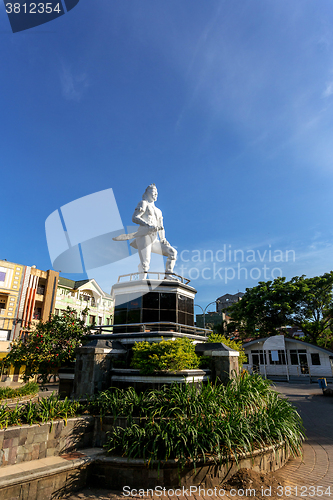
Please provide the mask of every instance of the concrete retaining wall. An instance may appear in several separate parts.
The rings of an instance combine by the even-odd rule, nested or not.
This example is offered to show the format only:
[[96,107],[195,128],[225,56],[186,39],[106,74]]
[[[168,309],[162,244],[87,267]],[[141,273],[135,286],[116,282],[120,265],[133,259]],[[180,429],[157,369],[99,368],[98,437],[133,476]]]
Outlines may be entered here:
[[[191,464],[178,474],[176,461],[169,461],[162,466],[159,472],[156,467],[148,468],[142,459],[130,460],[125,458],[106,456],[100,447],[105,443],[105,433],[115,425],[126,426],[126,418],[119,418],[115,423],[112,417],[104,417],[102,425],[99,417],[89,416],[69,419],[67,425],[62,421],[31,426],[13,427],[0,431],[0,448],[1,466],[12,465],[53,456],[62,455],[61,463],[45,467],[42,460],[40,466],[33,470],[13,472],[13,467],[7,467],[11,472],[10,476],[3,475],[0,479],[0,500],[40,500],[63,499],[71,492],[86,486],[97,486],[101,488],[122,489],[124,485],[143,488],[153,488],[157,485],[173,487],[179,485],[179,478],[182,486],[203,485],[207,488],[217,485],[234,473],[240,467],[252,468],[261,472],[273,471],[283,466],[289,456],[289,451],[282,445],[275,450],[271,447],[256,451],[252,456],[248,454],[240,456],[238,465],[232,460],[219,466],[210,461],[205,464],[197,464],[196,470]],[[79,449],[83,451],[76,454],[71,452]]]
[[[113,425],[127,426],[126,418],[118,418],[115,423],[113,417],[104,417],[102,424],[99,417],[87,416],[68,419],[67,426],[63,420],[39,425],[11,427],[0,431],[0,466],[4,466],[17,464],[47,457],[69,454],[75,450],[102,447],[105,442],[106,432],[112,429]],[[148,468],[143,460],[139,459],[134,460],[118,457],[96,456],[94,460],[85,461],[82,473],[67,470],[55,471],[55,476],[47,481],[38,472],[38,478],[31,483],[31,488],[39,490],[46,488],[53,490],[65,485],[73,473],[72,482],[77,473],[78,484],[81,488],[87,479],[89,483],[104,488],[121,489],[125,484],[130,486],[140,485],[140,488],[153,488],[160,484],[171,487],[179,485],[179,474],[176,461],[170,461],[163,465],[158,473],[156,467]],[[240,467],[253,468],[259,472],[273,471],[282,467],[289,457],[289,452],[282,443],[279,447],[268,447],[261,450],[257,450],[252,454],[240,454],[238,465],[230,457],[225,464],[218,465],[210,461],[204,464],[198,464],[195,470],[191,464],[181,472],[181,485],[185,486],[202,484],[208,487],[218,485]],[[18,477],[12,484],[8,484],[5,489],[19,488],[22,478]],[[85,467],[89,462],[89,473],[87,477]],[[29,494],[26,498],[43,498]]]
[[203,485],[206,489],[218,486],[234,474],[240,468],[250,468],[263,473],[276,471],[289,460],[290,452],[282,442],[279,446],[272,446],[257,450],[252,454],[239,454],[238,463],[230,456],[223,464],[217,464],[212,460],[208,459],[206,463],[197,463],[196,468],[191,463],[179,472],[177,460],[166,461],[158,470],[157,464],[149,467],[143,459],[130,459],[112,456],[98,457],[92,465],[90,484],[96,487],[108,489],[122,490],[123,486],[127,484],[130,488],[153,489],[157,486],[162,485],[167,488],[182,486],[186,487]]

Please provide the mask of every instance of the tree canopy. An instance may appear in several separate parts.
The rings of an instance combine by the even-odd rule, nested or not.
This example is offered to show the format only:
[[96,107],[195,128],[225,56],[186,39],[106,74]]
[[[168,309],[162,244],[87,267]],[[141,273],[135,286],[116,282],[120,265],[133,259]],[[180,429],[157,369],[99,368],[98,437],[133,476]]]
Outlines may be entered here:
[[89,328],[84,325],[84,321],[76,318],[76,312],[68,307],[61,316],[57,316],[53,315],[50,321],[38,324],[35,329],[24,338],[15,340],[11,344],[11,350],[2,362],[5,366],[12,365],[25,367],[23,375],[24,381],[36,375],[41,375],[43,383],[45,383],[49,374],[56,373],[59,367],[63,366],[75,359],[75,349],[82,345],[82,341],[85,335],[89,332]]
[[294,326],[303,331],[306,340],[314,344],[327,346],[331,344],[333,340],[332,320],[333,314],[333,271],[319,276],[307,279],[304,275],[294,277],[289,281],[282,277],[277,278],[273,281],[261,282],[255,287],[247,289],[241,301],[232,305],[228,310],[232,320],[232,328],[238,330],[241,337],[260,337],[279,334],[287,326]]

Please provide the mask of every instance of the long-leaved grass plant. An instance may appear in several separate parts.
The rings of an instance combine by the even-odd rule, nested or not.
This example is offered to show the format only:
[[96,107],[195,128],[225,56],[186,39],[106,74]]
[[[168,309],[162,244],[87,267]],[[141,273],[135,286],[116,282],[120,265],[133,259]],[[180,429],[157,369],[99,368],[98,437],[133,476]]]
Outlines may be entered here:
[[0,406],[0,429],[9,427],[7,426],[12,426],[26,424],[43,423],[56,420],[64,420],[66,425],[68,418],[77,416],[82,413],[84,409],[79,401],[72,401],[67,398],[64,400],[60,400],[59,396],[52,394],[50,397],[41,399],[35,402],[29,401],[23,404],[17,403],[14,409],[6,404]]
[[[301,419],[295,408],[272,388],[269,382],[258,375],[251,375],[244,373],[230,381],[227,386],[209,384],[202,386],[200,391],[195,385],[184,384],[180,385],[176,384],[158,391],[148,391],[138,396],[133,389],[114,392],[113,406],[108,409],[103,405],[103,414],[127,417],[127,427],[116,426],[108,435],[106,447],[107,451],[133,458],[142,458],[150,462],[177,459],[182,468],[190,458],[195,463],[209,456],[218,462],[230,456],[238,457],[240,453],[252,452],[259,448],[284,442],[294,455],[301,453],[304,430]],[[105,393],[99,396],[105,403]],[[99,401],[95,401],[96,409]]]

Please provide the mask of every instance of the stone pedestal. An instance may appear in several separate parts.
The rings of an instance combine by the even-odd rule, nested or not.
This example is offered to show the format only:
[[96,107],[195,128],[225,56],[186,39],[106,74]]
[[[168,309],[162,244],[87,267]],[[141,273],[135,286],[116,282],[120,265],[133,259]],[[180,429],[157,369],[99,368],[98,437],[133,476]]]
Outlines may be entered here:
[[212,379],[213,381],[218,380],[223,384],[227,384],[229,380],[235,377],[235,375],[239,373],[239,367],[238,362],[239,352],[230,348],[222,343],[205,343],[196,345],[196,353],[211,357],[211,363]]
[[[163,280],[150,279],[146,280],[132,280],[118,283],[113,285],[111,293],[115,300],[114,326],[113,333],[129,333],[138,331],[138,324],[157,323],[161,322],[178,324],[185,326],[194,327],[194,299],[197,291],[186,283],[176,280]],[[165,330],[167,324],[159,326]],[[116,325],[127,325],[131,326],[121,326],[117,327]],[[148,324],[146,330],[150,331]]]
[[76,350],[76,358],[74,380],[73,397],[77,398],[87,395],[93,395],[100,391],[105,390],[111,386],[112,357],[116,357],[120,354],[126,354],[127,351],[116,345],[113,348],[111,340],[98,338],[92,339],[89,344]]

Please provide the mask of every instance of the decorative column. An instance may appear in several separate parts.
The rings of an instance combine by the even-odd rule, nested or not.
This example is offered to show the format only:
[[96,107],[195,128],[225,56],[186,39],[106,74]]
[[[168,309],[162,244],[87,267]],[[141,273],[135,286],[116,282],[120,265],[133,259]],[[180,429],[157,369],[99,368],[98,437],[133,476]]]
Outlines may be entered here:
[[93,395],[110,387],[111,382],[112,357],[119,355],[127,352],[119,346],[115,345],[120,343],[114,342],[112,347],[112,341],[96,338],[87,345],[77,349],[76,356],[73,394],[74,398],[86,395]]
[[218,380],[224,385],[228,383],[230,379],[234,378],[239,372],[239,367],[238,362],[239,352],[230,348],[222,343],[202,343],[196,345],[196,353],[211,357],[211,361],[212,381]]

